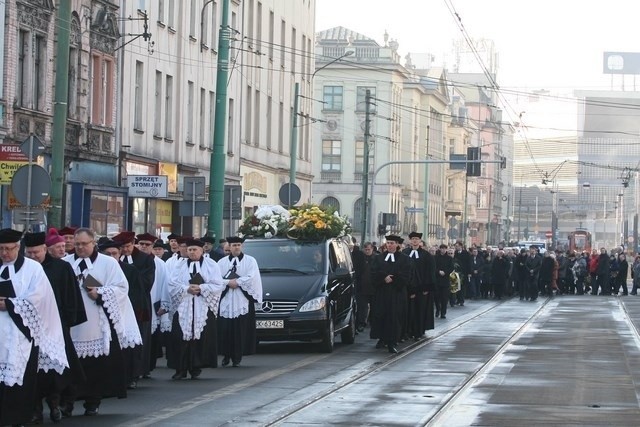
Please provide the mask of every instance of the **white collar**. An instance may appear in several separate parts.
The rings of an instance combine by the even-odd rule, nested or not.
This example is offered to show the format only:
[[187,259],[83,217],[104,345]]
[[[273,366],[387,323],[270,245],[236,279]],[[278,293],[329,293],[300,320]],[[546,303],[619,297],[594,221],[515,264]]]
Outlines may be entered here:
[[75,259],[72,265],[74,271],[78,271],[79,273],[83,273],[77,269],[80,263],[84,260],[86,264],[87,268],[87,270],[89,270],[93,268],[93,264],[89,256],[86,258],[79,258]]
[[133,260],[131,255],[123,255],[120,257],[120,261],[125,262],[129,264],[133,264]]
[[412,249],[410,253],[410,257],[417,259],[419,259],[419,255],[418,250]]
[[385,256],[385,261],[389,261],[390,260],[391,262],[395,262],[395,260],[394,253],[388,253],[386,257]]

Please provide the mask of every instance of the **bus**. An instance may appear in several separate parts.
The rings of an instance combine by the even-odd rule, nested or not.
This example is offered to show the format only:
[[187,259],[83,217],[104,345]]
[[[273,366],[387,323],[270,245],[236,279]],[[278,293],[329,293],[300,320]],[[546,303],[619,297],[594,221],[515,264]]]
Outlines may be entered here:
[[590,232],[585,229],[577,229],[574,231],[569,233],[568,237],[569,243],[569,250],[577,252],[585,252],[591,253],[592,247],[592,237]]

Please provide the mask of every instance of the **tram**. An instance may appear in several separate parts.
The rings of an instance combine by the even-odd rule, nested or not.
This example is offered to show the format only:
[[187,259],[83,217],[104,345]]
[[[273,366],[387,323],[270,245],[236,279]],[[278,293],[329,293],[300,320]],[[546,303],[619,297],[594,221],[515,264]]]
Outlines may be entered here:
[[569,250],[577,252],[586,252],[590,253],[592,248],[592,236],[590,232],[585,229],[577,229],[574,231],[569,233],[568,237],[569,243]]

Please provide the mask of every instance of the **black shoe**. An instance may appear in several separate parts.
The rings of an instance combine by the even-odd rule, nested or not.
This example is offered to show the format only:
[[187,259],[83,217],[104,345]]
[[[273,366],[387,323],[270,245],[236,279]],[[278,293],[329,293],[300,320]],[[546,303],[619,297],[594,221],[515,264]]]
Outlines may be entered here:
[[378,341],[375,346],[376,349],[380,349],[384,348],[385,344],[384,343],[382,340],[378,340]]
[[127,389],[132,390],[137,388],[137,382],[135,379],[128,384]]
[[88,407],[90,408],[86,408],[84,414],[86,416],[97,416],[98,414],[98,408],[96,407]]
[[191,378],[193,380],[198,379],[202,371],[200,370],[202,369],[196,369],[190,372]]
[[435,312],[435,317],[439,317],[440,316],[440,312],[438,311]]
[[34,414],[27,424],[28,425],[36,425],[43,424],[43,417],[42,413],[38,413],[40,414]]
[[182,372],[178,371],[172,376],[172,380],[180,380],[186,378],[187,376],[186,372]]
[[398,352],[397,348],[395,346],[389,345],[388,348],[388,352],[393,354],[397,354]]
[[362,332],[364,331],[364,327],[362,326],[358,326],[356,330],[358,331],[356,332]]
[[61,405],[59,409],[61,414],[63,418],[68,418],[72,416],[73,407],[73,403],[66,403]]
[[223,367],[228,366],[230,362],[230,357],[228,356],[224,356],[224,357],[221,364],[222,364]]
[[151,378],[151,374],[149,373],[145,374],[142,377],[142,379],[149,379]]
[[445,315],[441,315],[440,318],[442,319],[446,319],[446,316]]
[[233,362],[232,367],[239,367],[240,365],[240,361],[236,361],[238,362]]
[[57,423],[61,421],[63,416],[60,409],[56,407],[50,410],[50,418],[53,423]]

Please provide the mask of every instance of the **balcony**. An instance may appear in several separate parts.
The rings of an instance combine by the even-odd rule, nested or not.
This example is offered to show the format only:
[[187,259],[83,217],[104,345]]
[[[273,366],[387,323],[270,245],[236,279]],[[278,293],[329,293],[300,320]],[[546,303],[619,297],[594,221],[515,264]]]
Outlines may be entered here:
[[321,174],[321,181],[324,182],[341,182],[341,172],[339,171],[322,171]]

